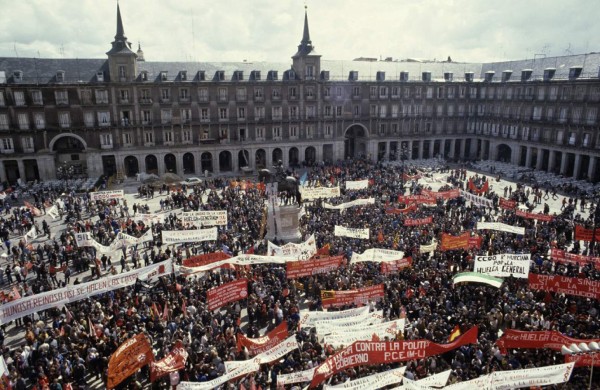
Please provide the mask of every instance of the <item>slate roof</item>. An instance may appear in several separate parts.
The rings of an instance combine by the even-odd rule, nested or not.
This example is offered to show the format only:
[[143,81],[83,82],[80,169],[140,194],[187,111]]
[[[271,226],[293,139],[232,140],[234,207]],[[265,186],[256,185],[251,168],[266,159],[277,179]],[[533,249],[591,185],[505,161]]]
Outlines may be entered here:
[[[519,80],[522,69],[533,69],[532,79],[541,79],[545,68],[556,68],[555,79],[567,78],[571,66],[583,66],[581,77],[597,77],[600,64],[600,53],[546,58],[540,59],[489,63],[425,62],[384,62],[321,60],[321,71],[329,71],[330,81],[347,81],[350,71],[358,71],[358,81],[374,81],[378,71],[385,72],[385,81],[399,80],[400,72],[408,72],[410,81],[421,80],[422,72],[431,72],[431,80],[443,81],[445,72],[453,73],[454,81],[463,81],[465,72],[473,72],[476,79],[483,78],[486,72],[495,71],[493,81],[500,81],[503,70],[513,70],[511,80]],[[60,70],[65,71],[65,83],[96,83],[96,73],[103,70],[105,81],[109,81],[107,59],[61,59],[0,57],[0,72],[5,71],[6,83],[14,83],[13,72],[19,70],[23,72],[23,84],[43,84],[56,82],[56,73]],[[167,81],[179,81],[179,73],[183,70],[187,71],[187,81],[196,81],[198,71],[204,71],[207,82],[213,80],[217,71],[224,71],[224,81],[231,81],[235,71],[243,71],[243,82],[248,81],[251,72],[257,70],[261,72],[261,80],[266,80],[268,72],[273,70],[278,72],[278,79],[282,81],[285,72],[291,69],[291,60],[287,62],[161,62],[150,61],[138,62],[138,72],[147,71],[149,81],[158,82],[161,71],[167,71]]]

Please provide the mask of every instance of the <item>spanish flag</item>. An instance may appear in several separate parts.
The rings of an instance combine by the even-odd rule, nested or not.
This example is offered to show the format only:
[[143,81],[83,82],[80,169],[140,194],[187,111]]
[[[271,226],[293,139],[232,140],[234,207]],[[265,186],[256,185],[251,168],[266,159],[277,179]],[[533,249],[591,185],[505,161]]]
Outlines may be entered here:
[[456,325],[451,332],[449,336],[449,342],[452,342],[461,335],[460,327],[457,325]]

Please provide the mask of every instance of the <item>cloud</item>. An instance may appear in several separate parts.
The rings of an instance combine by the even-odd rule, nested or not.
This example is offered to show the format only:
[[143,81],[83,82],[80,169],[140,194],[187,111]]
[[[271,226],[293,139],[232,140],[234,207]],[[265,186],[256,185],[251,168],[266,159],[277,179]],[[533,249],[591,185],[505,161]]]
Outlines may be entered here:
[[[598,49],[589,45],[600,32],[593,10],[597,5],[595,0],[581,0],[576,3],[552,0],[506,0],[501,2],[485,0],[423,0],[407,2],[384,0],[334,0],[320,1],[308,0],[308,8],[311,38],[319,53],[326,59],[351,59],[362,56],[404,58],[412,57],[445,59],[449,55],[455,60],[476,62],[531,58],[534,54],[559,55],[588,52]],[[135,47],[141,41],[147,60],[239,61],[243,60],[285,62],[294,54],[302,35],[304,3],[298,0],[222,0],[218,2],[202,2],[187,0],[169,3],[140,0],[125,0],[120,3],[126,34]],[[103,58],[115,34],[116,8],[114,2],[53,0],[15,1],[0,14],[0,56],[14,56],[16,48],[20,56],[66,57]]]

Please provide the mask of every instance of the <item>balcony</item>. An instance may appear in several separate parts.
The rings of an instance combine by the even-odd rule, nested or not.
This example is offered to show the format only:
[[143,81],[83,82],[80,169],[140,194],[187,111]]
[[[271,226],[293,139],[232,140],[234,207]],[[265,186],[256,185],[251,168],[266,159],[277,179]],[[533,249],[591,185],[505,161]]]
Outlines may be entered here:
[[101,148],[102,150],[113,149],[113,145],[112,143],[110,144],[101,144]]
[[190,97],[179,97],[179,103],[190,103],[191,101]]
[[161,98],[160,101],[161,104],[170,104],[171,102],[170,98]]
[[149,98],[140,98],[140,104],[144,105],[153,104],[153,99]]

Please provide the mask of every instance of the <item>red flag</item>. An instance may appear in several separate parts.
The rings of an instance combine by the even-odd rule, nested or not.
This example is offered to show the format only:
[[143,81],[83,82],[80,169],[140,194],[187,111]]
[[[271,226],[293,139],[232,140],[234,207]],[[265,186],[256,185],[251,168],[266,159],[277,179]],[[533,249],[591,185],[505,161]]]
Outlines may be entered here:
[[16,287],[17,286],[13,286],[13,295],[14,299],[20,299],[21,297],[21,295],[19,291]]
[[460,327],[457,325],[456,325],[451,332],[449,336],[449,342],[451,342],[461,335]]
[[384,237],[383,232],[381,229],[378,234],[378,238],[377,238],[380,243],[384,241]]
[[166,302],[164,307],[162,319],[165,321],[168,320],[168,302],[167,304]]
[[160,316],[159,311],[156,305],[157,304],[153,302],[152,305],[152,312],[153,316],[158,317]]
[[252,246],[244,253],[247,254],[254,254],[255,252],[254,246]]

